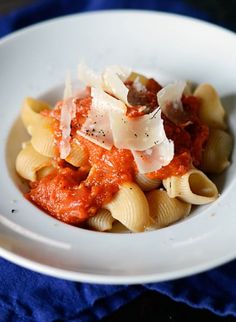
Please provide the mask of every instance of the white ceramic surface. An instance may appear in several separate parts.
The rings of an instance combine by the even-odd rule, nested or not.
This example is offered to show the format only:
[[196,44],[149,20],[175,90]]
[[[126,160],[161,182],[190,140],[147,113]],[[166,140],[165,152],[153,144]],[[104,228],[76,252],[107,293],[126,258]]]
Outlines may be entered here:
[[225,174],[217,178],[221,194],[220,198],[212,204],[196,208],[187,219],[172,226],[158,231],[134,234],[116,234],[93,232],[70,226],[58,221],[39,210],[22,196],[23,185],[15,173],[14,166],[15,157],[26,134],[18,118],[20,105],[25,96],[44,97],[53,102],[60,97],[60,90],[66,71],[70,69],[76,78],[76,64],[82,60],[92,67],[99,70],[108,64],[118,64],[129,66],[138,71],[145,71],[149,74],[162,77],[163,71],[175,78],[192,80],[196,82],[210,82],[216,87],[223,99],[229,116],[229,123],[232,134],[236,137],[236,38],[233,33],[200,21],[170,14],[136,11],[111,11],[70,16],[42,23],[11,35],[0,42],[0,118],[1,122],[0,133],[0,247],[0,255],[9,260],[36,271],[67,279],[103,283],[135,283],[161,281],[185,276],[205,270],[226,262],[236,257],[236,208],[235,147],[232,156],[232,164]]

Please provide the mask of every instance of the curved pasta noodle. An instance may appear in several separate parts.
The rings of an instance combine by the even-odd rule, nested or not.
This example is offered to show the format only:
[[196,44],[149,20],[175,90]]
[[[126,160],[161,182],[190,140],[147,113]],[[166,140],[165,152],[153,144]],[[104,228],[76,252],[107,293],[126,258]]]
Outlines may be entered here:
[[37,179],[37,172],[41,169],[42,169],[51,165],[51,158],[44,156],[40,154],[36,151],[34,149],[30,143],[27,143],[19,153],[16,159],[16,169],[20,176],[28,180],[32,181],[36,181]]
[[135,178],[136,182],[143,191],[149,191],[160,186],[162,182],[160,179],[154,179],[148,178],[145,174],[137,173]]
[[233,143],[232,138],[227,132],[217,129],[211,129],[209,137],[205,148],[202,155],[201,168],[204,172],[209,173],[220,173],[224,171],[230,164],[229,157],[232,150]]
[[182,176],[172,176],[168,178],[163,180],[163,184],[166,189],[168,194],[171,199],[177,197],[183,201],[193,204],[198,205],[206,204],[211,202],[215,200],[218,196],[218,192],[217,188],[213,182],[201,171],[196,169],[192,169]]
[[66,158],[65,160],[72,165],[76,167],[80,167],[81,166],[88,160],[88,156],[84,149],[75,141],[74,140],[71,144],[71,149],[70,153]]
[[45,119],[48,119],[46,117],[40,114],[40,112],[46,109],[50,109],[50,106],[45,102],[38,100],[36,100],[30,97],[26,97],[24,101],[22,106],[21,113],[21,118],[23,122],[23,123],[30,135],[32,131],[32,127],[37,126],[42,123],[43,123]]
[[48,175],[53,171],[55,170],[55,167],[51,166],[46,166],[37,171],[37,180],[39,180]]
[[107,231],[112,229],[112,225],[115,220],[112,216],[109,210],[103,208],[99,210],[96,215],[92,217],[87,220],[87,223],[89,227],[98,231]]
[[49,118],[45,118],[48,120],[44,120],[44,125],[40,124],[40,125],[33,128],[32,130],[32,134],[31,143],[34,149],[39,153],[43,155],[48,157],[52,157],[55,155],[55,151],[54,136],[52,126],[52,120]]
[[111,211],[112,217],[118,220],[132,232],[139,232],[144,231],[146,227],[148,227],[150,222],[149,209],[148,203],[146,198],[144,194],[137,184],[132,182],[128,182],[121,185],[120,189],[112,200],[107,204],[103,207]]
[[165,190],[153,190],[146,194],[147,199],[149,204],[150,214],[154,221],[150,228],[161,228],[169,225],[189,215],[191,208],[191,204],[181,201],[176,198],[170,198]]
[[220,100],[220,98],[214,87],[209,84],[203,84],[199,85],[194,92],[194,96],[195,96],[200,99],[199,118],[206,124],[210,127],[222,129],[226,129],[225,116],[225,111]]

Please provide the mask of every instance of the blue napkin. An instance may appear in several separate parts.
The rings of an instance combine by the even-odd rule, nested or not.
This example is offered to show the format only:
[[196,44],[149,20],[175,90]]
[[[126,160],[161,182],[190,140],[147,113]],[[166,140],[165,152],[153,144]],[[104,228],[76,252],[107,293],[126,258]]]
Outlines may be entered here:
[[[101,285],[72,282],[50,277],[22,268],[3,259],[0,259],[0,321],[26,321],[47,322],[59,320],[68,321],[95,321],[108,315],[147,290],[153,290],[164,294],[177,301],[183,302],[193,307],[200,308],[205,308],[219,315],[232,315],[236,317],[236,261],[207,272],[190,277],[168,282],[129,286],[125,285],[116,286],[112,285]],[[87,0],[41,0],[31,5],[13,12],[8,15],[0,17],[0,36],[3,36],[15,30],[40,21],[58,16],[77,12],[104,9],[126,8],[159,10],[183,14],[207,20],[212,20],[206,13],[198,11],[181,0],[144,0],[137,1],[131,0]]]

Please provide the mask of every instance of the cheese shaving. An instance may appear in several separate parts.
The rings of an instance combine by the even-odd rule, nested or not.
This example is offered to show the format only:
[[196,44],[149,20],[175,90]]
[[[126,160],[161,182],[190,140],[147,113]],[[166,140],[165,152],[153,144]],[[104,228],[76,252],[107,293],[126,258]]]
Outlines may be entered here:
[[80,63],[78,66],[78,79],[87,86],[94,87],[103,87],[103,83],[102,78],[101,76],[97,74],[85,64],[84,63]]
[[76,113],[76,108],[75,103],[73,98],[68,98],[63,104],[61,108],[60,125],[60,129],[62,132],[62,136],[60,144],[60,155],[61,159],[64,159],[69,155],[70,151],[70,143],[71,123],[72,119],[75,117]]
[[163,141],[166,137],[163,125],[163,121],[161,118],[161,111],[157,109],[151,113],[138,117],[134,118],[130,118],[125,115],[120,111],[110,110],[110,122],[114,140],[114,144],[117,148],[121,148],[141,151],[146,150]]
[[[169,104],[178,109],[182,108],[181,98],[185,86],[185,82],[177,82],[167,86],[159,92],[157,97],[161,108],[158,108],[151,113],[134,118],[126,117],[128,102],[128,95],[129,89],[125,86],[124,81],[130,76],[130,70],[115,66],[107,67],[101,76],[92,71],[84,64],[80,64],[78,68],[79,78],[82,82],[91,87],[92,104],[86,120],[79,131],[77,133],[94,143],[106,149],[110,150],[113,145],[118,148],[131,150],[140,173],[148,173],[159,169],[170,162],[174,155],[174,146],[173,142],[167,139],[164,128],[160,112],[167,113]],[[145,92],[146,88],[137,77],[134,82],[134,89]],[[140,108],[146,108],[141,106]]]
[[186,86],[186,82],[184,81],[176,81],[175,83],[171,84],[169,84],[163,88],[157,93],[157,97],[158,103],[162,111],[169,119],[175,123],[178,123],[179,119],[183,113],[183,107],[181,99],[185,88]]
[[128,72],[123,69],[119,68],[116,66],[112,66],[106,68],[102,76],[103,80],[103,84],[104,90],[105,90],[111,94],[112,94],[123,102],[128,106],[129,106],[128,100],[127,98],[129,89],[126,87],[123,81],[129,77],[130,72]]
[[65,83],[65,87],[63,95],[63,99],[66,100],[73,96],[72,90],[72,86],[71,75],[69,71],[66,76]]
[[139,173],[143,174],[159,170],[159,169],[168,164],[173,159],[174,153],[174,145],[173,141],[169,140],[166,138],[165,140],[149,149],[145,151],[135,151],[133,150],[131,151],[133,155],[135,161],[138,168]]
[[91,88],[92,104],[88,116],[81,129],[78,133],[87,139],[107,149],[111,149],[114,143],[113,140],[113,135],[110,124],[110,120],[109,111],[114,110],[118,111],[125,114],[126,106],[122,102],[118,100],[106,93],[102,90],[98,88]]

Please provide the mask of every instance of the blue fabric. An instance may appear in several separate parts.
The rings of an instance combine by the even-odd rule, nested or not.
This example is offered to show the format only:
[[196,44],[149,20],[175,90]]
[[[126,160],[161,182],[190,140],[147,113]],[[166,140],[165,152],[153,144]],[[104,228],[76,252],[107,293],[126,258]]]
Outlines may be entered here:
[[0,17],[0,36],[3,36],[13,31],[40,21],[63,15],[84,11],[91,11],[105,9],[123,9],[121,8],[140,9],[155,10],[171,12],[183,14],[209,20],[208,15],[195,9],[192,7],[187,5],[181,0],[139,0],[63,0],[41,0],[28,7],[15,11],[6,16]]
[[[153,290],[166,295],[177,301],[181,301],[195,308],[206,308],[219,315],[225,316],[230,314],[236,317],[236,261],[210,271],[190,277],[168,282],[129,286],[100,285],[72,282],[50,277],[24,269],[3,259],[0,259],[0,321],[7,322],[27,321],[46,322],[59,320],[70,321],[95,321],[109,314],[147,290]],[[15,30],[40,21],[58,16],[77,12],[104,9],[127,8],[159,10],[184,14],[207,20],[211,20],[207,14],[196,10],[181,0],[142,0],[138,1],[130,0],[88,0],[42,0],[24,8],[13,12],[8,15],[0,17],[0,36],[3,36]]]

